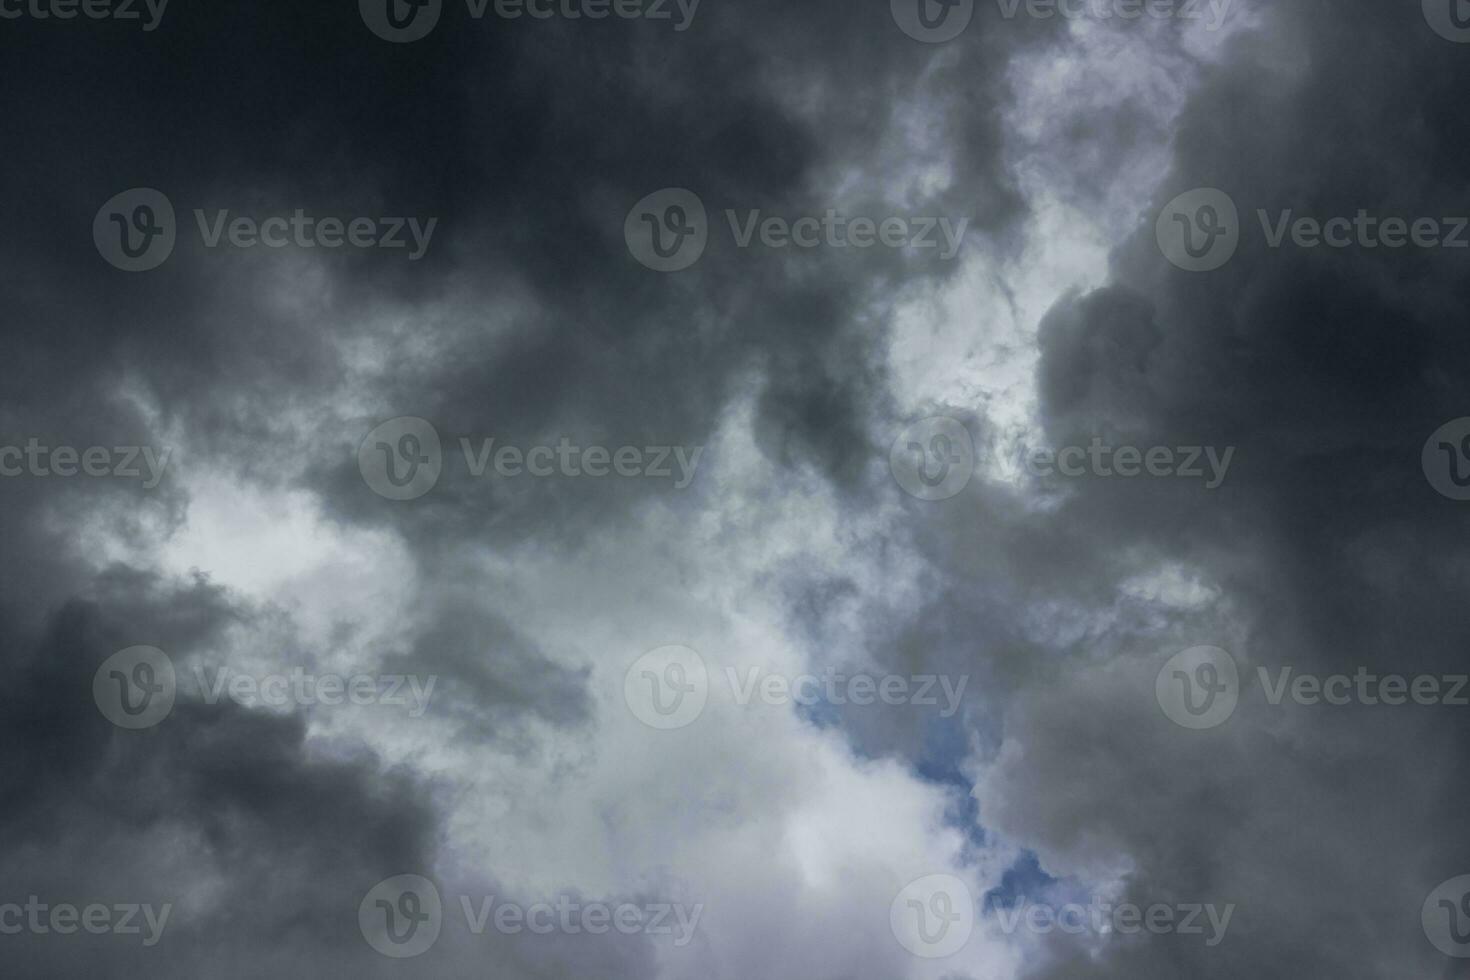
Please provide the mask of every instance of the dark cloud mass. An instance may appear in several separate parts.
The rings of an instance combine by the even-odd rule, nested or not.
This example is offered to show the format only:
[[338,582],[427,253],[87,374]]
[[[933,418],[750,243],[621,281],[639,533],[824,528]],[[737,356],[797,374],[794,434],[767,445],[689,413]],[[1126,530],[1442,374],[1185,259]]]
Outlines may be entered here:
[[[1470,503],[1451,498],[1457,437],[1425,441],[1470,410],[1469,248],[1296,243],[1290,221],[1470,216],[1470,44],[1453,42],[1461,2],[1233,0],[1218,31],[1193,17],[1034,16],[1038,3],[912,1],[970,25],[940,44],[914,39],[909,0],[685,0],[666,19],[472,16],[475,3],[446,0],[432,33],[406,44],[373,35],[374,2],[167,3],[158,22],[37,15],[65,2],[0,0],[1,315],[7,356],[0,410],[0,978],[561,977],[1064,978],[1469,976],[1470,885],[1463,774],[1470,761],[1470,706],[1272,701],[1277,673],[1451,678],[1470,672]],[[161,190],[174,209],[175,247],[158,268],[129,273],[91,232],[103,203],[132,187]],[[1033,453],[1094,445],[1230,451],[1217,480],[1036,469]],[[296,213],[400,222],[407,247],[231,246],[231,222]],[[668,187],[692,190],[706,211],[704,251],[686,269],[656,272],[631,236],[635,203]],[[1006,925],[1011,913],[1097,904],[1231,909],[1222,933]],[[1170,711],[1180,651],[1220,647],[1239,669],[1226,721]],[[1208,233],[1198,188],[1228,195],[1239,244],[1218,268],[1188,272],[1163,239],[1178,225]],[[929,224],[939,248],[860,246],[829,237],[827,214]],[[35,902],[170,910],[139,933],[58,929]],[[538,902],[559,910],[665,909],[670,929],[517,924]],[[106,450],[106,476],[38,470],[26,446]],[[821,229],[813,246],[772,244],[760,220],[773,218]],[[431,883],[442,909],[381,896],[403,874]],[[967,914],[909,891],[937,875]],[[852,678],[909,692],[863,700]]]

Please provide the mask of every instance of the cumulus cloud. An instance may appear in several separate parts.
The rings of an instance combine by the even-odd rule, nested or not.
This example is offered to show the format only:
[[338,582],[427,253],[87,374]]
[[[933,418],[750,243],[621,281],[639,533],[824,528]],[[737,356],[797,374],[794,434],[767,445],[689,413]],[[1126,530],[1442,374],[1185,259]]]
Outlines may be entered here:
[[[914,39],[887,3],[702,2],[686,31],[654,19],[480,18],[451,2],[423,40],[399,45],[375,37],[354,5],[170,8],[154,32],[28,16],[7,24],[8,149],[0,164],[13,194],[0,247],[12,373],[0,401],[5,446],[149,447],[161,480],[23,474],[0,478],[0,656],[4,663],[0,902],[168,904],[163,940],[27,930],[0,938],[7,975],[193,976],[1066,977],[1455,975],[1418,918],[1433,887],[1470,869],[1455,829],[1465,729],[1454,707],[1272,704],[1260,672],[1454,674],[1463,662],[1461,511],[1425,482],[1419,453],[1431,431],[1465,413],[1456,384],[1462,283],[1456,250],[1272,247],[1267,216],[1460,215],[1462,55],[1412,4],[1235,2],[1218,30],[1192,17],[1037,16],[979,2],[966,31],[939,45]],[[425,249],[210,246],[197,218],[289,216],[437,219]],[[937,249],[741,244],[741,225],[829,216],[967,222],[950,258]],[[162,190],[177,211],[177,246],[157,270],[127,274],[105,263],[87,233],[102,202],[132,186]],[[1035,471],[1029,453],[1092,444],[1233,449],[1222,483]],[[1161,208],[1197,187],[1219,188],[1239,209],[1239,248],[1219,269],[1189,273],[1169,263],[1154,234]],[[888,459],[908,425],[941,414],[964,426],[981,456],[967,485],[942,502],[904,493]],[[705,252],[679,273],[651,272],[624,241],[629,209],[661,188],[688,188],[709,214]],[[1154,682],[1171,655],[1221,647],[1240,668],[1239,704],[1224,725],[1189,731],[1162,711]],[[1016,910],[1094,903],[1231,908],[1225,936],[1006,926]],[[139,731],[108,721],[93,684],[108,657],[137,646],[161,650],[179,679],[168,717]],[[475,928],[476,908],[677,906],[690,931]],[[442,907],[437,942],[412,959],[381,955],[358,912],[415,917],[421,905],[372,904],[375,885],[404,874],[430,881]],[[701,710],[665,731],[633,702],[641,656],[673,645],[699,658]],[[687,479],[527,469],[529,449],[576,446],[687,462]],[[389,500],[362,461],[375,452],[417,457],[427,430],[440,441],[432,485]],[[374,698],[262,697],[268,679],[371,678]],[[964,902],[969,941],[933,959],[912,944]],[[939,702],[854,696],[853,677],[930,685]],[[417,713],[385,696],[384,677],[424,695]]]

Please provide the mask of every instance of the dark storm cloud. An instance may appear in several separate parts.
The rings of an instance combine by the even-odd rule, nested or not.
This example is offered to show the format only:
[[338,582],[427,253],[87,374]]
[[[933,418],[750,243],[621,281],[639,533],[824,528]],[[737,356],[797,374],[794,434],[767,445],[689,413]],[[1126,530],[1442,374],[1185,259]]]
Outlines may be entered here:
[[[330,501],[355,518],[381,522],[341,444],[279,424],[281,406],[315,415],[314,394],[368,395],[383,414],[427,417],[448,437],[489,435],[529,442],[560,437],[702,446],[725,405],[750,378],[759,386],[758,442],[781,464],[809,463],[850,484],[870,450],[861,420],[886,398],[878,362],[885,312],[899,283],[947,276],[953,265],[874,250],[796,254],[732,247],[724,209],[801,217],[831,208],[830,185],[849,160],[864,161],[866,189],[849,213],[968,216],[971,241],[1011,231],[1021,206],[998,159],[1006,50],[1048,27],[979,21],[931,68],[935,49],[901,35],[883,5],[703,5],[696,26],[680,34],[652,22],[471,21],[453,3],[433,35],[413,45],[391,45],[371,36],[351,7],[177,8],[148,40],[19,21],[26,43],[1,69],[16,92],[42,66],[64,65],[53,89],[17,100],[5,176],[35,189],[16,203],[7,259],[24,303],[18,311],[68,350],[71,377],[137,371],[169,420],[184,424],[214,459],[269,482],[304,462]],[[191,209],[271,216],[301,207],[316,215],[411,215],[440,220],[430,249],[417,264],[392,251],[317,253],[325,278],[301,282],[299,254],[200,248]],[[518,517],[494,522],[501,532],[607,519],[646,488],[575,483],[555,494],[501,494],[488,483],[445,484],[440,506],[393,514],[423,535],[462,537],[470,502]],[[707,202],[716,240],[701,264],[677,278],[654,275],[631,260],[619,232],[629,206],[661,186],[689,186]],[[164,267],[125,277],[100,264],[83,231],[103,200],[132,185],[164,189],[179,212],[180,246]],[[941,193],[924,192],[891,133],[898,114],[932,116],[946,131],[956,181]],[[342,363],[342,344],[381,353],[384,368],[356,373]],[[22,285],[24,279],[81,278],[64,303]],[[427,364],[410,352],[418,333],[432,341]],[[407,321],[389,336],[383,318]]]
[[[91,972],[115,976],[405,975],[364,948],[351,916],[357,898],[383,876],[433,867],[436,818],[429,788],[362,753],[327,759],[306,737],[306,717],[182,701],[163,727],[139,734],[111,730],[88,699],[92,671],[114,650],[146,641],[184,659],[217,643],[224,628],[264,629],[232,597],[202,580],[180,589],[123,567],[96,580],[40,521],[59,506],[137,541],[176,528],[188,510],[179,467],[218,469],[265,488],[303,478],[345,522],[397,525],[429,570],[456,550],[507,540],[566,547],[652,491],[640,484],[521,487],[449,477],[433,498],[392,509],[363,486],[353,454],[363,434],[330,415],[343,395],[381,414],[432,418],[452,451],[460,435],[532,443],[568,434],[585,443],[703,445],[732,397],[756,385],[759,446],[774,460],[854,482],[870,450],[862,419],[886,398],[879,360],[887,304],[902,283],[946,277],[953,266],[881,251],[800,255],[735,250],[724,229],[724,208],[820,216],[844,164],[883,151],[885,163],[867,168],[856,213],[970,216],[972,237],[1007,232],[1021,204],[998,162],[1000,77],[1014,35],[972,29],[932,74],[933,49],[902,36],[882,4],[705,4],[695,29],[675,35],[658,24],[447,22],[427,41],[398,47],[371,37],[351,4],[178,5],[147,35],[84,22],[7,22],[0,85],[7,93],[0,174],[11,189],[0,259],[14,376],[4,394],[7,428],[84,445],[123,438],[140,445],[179,432],[192,450],[152,498],[111,486],[6,481],[8,732],[4,750],[8,885],[68,901],[96,894],[176,903],[169,945],[137,961],[109,946],[29,939],[7,964],[18,975]],[[470,605],[448,597],[413,635],[404,663],[443,674],[442,703],[470,736],[517,742],[523,709],[569,726],[586,720],[585,681]],[[202,249],[193,209],[248,215],[416,216],[440,221],[421,261],[393,252]],[[722,236],[693,271],[665,278],[634,263],[620,235],[624,214],[642,196],[665,185],[695,188]],[[89,240],[93,216],[106,199],[131,186],[162,189],[178,211],[179,246],[161,269],[131,276],[106,266]],[[891,137],[894,99],[933,115],[953,137],[953,189],[923,193]],[[619,956],[569,943],[501,957],[507,969],[648,974],[648,948],[631,940]],[[421,965],[430,975],[477,975],[490,958],[453,951]],[[344,350],[384,363],[362,368]]]
[[[1016,248],[1026,212],[1002,157],[1009,59],[1021,46],[1065,45],[1060,23],[977,21],[945,49],[915,43],[894,29],[885,3],[704,3],[688,32],[655,23],[471,22],[456,4],[424,42],[392,46],[367,33],[353,4],[177,4],[149,35],[86,24],[5,23],[1,175],[11,189],[0,262],[12,370],[1,398],[7,430],[80,445],[160,443],[170,427],[191,443],[193,465],[224,468],[259,486],[305,483],[346,526],[401,530],[431,601],[392,665],[443,675],[436,705],[467,738],[526,748],[528,715],[571,729],[588,723],[587,677],[517,630],[514,613],[486,613],[466,553],[519,546],[565,555],[648,500],[692,516],[721,472],[712,454],[688,492],[636,480],[509,482],[451,472],[422,500],[390,504],[365,486],[353,454],[372,424],[399,414],[431,419],[452,458],[461,436],[516,444],[707,445],[729,404],[754,391],[756,446],[782,470],[816,468],[857,512],[874,503],[872,426],[891,412],[884,362],[890,308],[904,288],[942,285],[955,266],[891,251],[736,249],[723,210],[820,216],[843,179],[857,174],[855,213],[969,216],[969,247]],[[1196,185],[1224,188],[1239,205],[1247,236],[1233,262],[1207,275],[1174,270],[1154,245],[1153,212],[1116,252],[1109,286],[1060,300],[1041,326],[1038,392],[1052,442],[1238,446],[1232,478],[1217,492],[1160,480],[984,486],[944,513],[910,506],[905,538],[928,562],[919,607],[868,610],[867,653],[894,670],[971,676],[965,711],[942,727],[915,711],[836,714],[858,752],[945,771],[972,738],[988,761],[980,822],[1037,851],[1050,872],[1130,861],[1128,900],[1237,903],[1230,937],[1217,949],[1170,937],[1090,955],[1059,935],[1045,941],[1038,977],[1452,975],[1419,933],[1419,901],[1438,881],[1470,870],[1459,824],[1466,725],[1452,707],[1289,712],[1245,703],[1227,728],[1179,730],[1153,704],[1153,673],[1170,652],[1207,642],[1233,647],[1243,665],[1411,673],[1462,669],[1470,626],[1457,543],[1468,519],[1423,482],[1419,447],[1440,423],[1466,414],[1462,252],[1267,249],[1254,209],[1437,216],[1470,212],[1463,92],[1470,53],[1427,30],[1416,3],[1342,2],[1260,7],[1265,22],[1207,65],[1176,129],[1174,166],[1154,205]],[[176,480],[149,496],[129,485],[3,481],[5,696],[0,771],[4,880],[20,895],[176,902],[169,945],[147,958],[103,944],[26,941],[9,965],[19,975],[199,976],[649,975],[655,962],[647,943],[469,943],[460,935],[406,970],[364,948],[351,911],[378,879],[433,868],[440,830],[434,786],[340,742],[314,746],[304,717],[183,701],[165,726],[141,734],[113,730],[89,700],[91,672],[111,652],[141,641],[201,659],[230,627],[258,628],[259,613],[203,579],[180,586],[122,567],[95,578],[59,539],[88,516],[136,538],[178,526],[188,501]],[[193,208],[245,213],[438,217],[426,254],[201,249]],[[134,185],[164,189],[179,210],[180,248],[159,271],[128,276],[103,264],[88,232],[100,203]],[[693,188],[710,210],[710,249],[692,269],[665,277],[635,263],[621,238],[624,214],[647,192]],[[1054,138],[1064,199],[1098,199],[1131,147],[1157,139],[1156,117],[1127,103]],[[791,618],[815,650],[850,610],[851,584],[802,565],[784,570]],[[1189,609],[1118,594],[1120,584],[1170,563],[1202,570],[1218,598]],[[901,123],[942,134],[953,184],[931,192],[919,151],[893,144]],[[901,543],[873,541],[859,548],[880,567]],[[159,415],[118,401],[125,387],[139,388]]]
[[585,671],[571,671],[549,660],[505,618],[488,612],[474,600],[484,601],[487,596],[456,595],[453,585],[442,583],[434,590],[437,598],[427,614],[425,627],[416,632],[414,648],[387,660],[384,667],[418,675],[433,674],[444,678],[434,693],[434,713],[456,716],[470,737],[509,740],[517,730],[516,721],[524,711],[539,712],[553,723],[570,726],[585,723],[588,712]]
[[[1182,941],[1114,942],[1097,958],[1056,937],[1045,943],[1057,958],[1035,976],[1456,975],[1420,930],[1419,906],[1431,889],[1470,863],[1458,826],[1467,724],[1463,709],[1441,707],[1268,708],[1254,668],[1407,674],[1464,672],[1469,631],[1459,542],[1467,530],[1466,512],[1433,492],[1420,467],[1420,447],[1440,424],[1465,414],[1464,251],[1268,248],[1255,209],[1320,218],[1368,212],[1409,218],[1465,214],[1466,133],[1460,98],[1470,67],[1466,50],[1431,33],[1417,4],[1362,3],[1276,5],[1210,69],[1177,125],[1175,166],[1154,200],[1155,209],[1190,187],[1220,187],[1240,208],[1242,247],[1225,267],[1193,274],[1169,266],[1155,245],[1153,209],[1115,256],[1111,286],[1061,300],[1042,324],[1038,379],[1047,434],[1053,444],[1208,445],[1239,447],[1228,484],[1211,494],[1168,480],[1081,480],[1058,513],[1023,523],[1011,546],[1051,575],[1061,604],[1092,611],[1108,628],[1051,646],[1005,712],[1009,750],[982,781],[982,821],[1042,850],[1044,864],[1081,867],[1119,853],[1130,858],[1129,899],[1237,902],[1233,931],[1216,950]],[[1240,712],[1222,729],[1192,733],[1164,721],[1152,699],[1153,675],[1171,653],[1204,643],[1232,647],[1246,674]],[[1133,576],[1179,562],[1220,591],[1198,608],[1118,605],[1109,593]],[[1071,544],[1063,557],[1042,545],[1061,530]],[[977,622],[981,636],[1006,628]]]
[[[707,430],[736,371],[768,368],[773,451],[824,452],[838,472],[851,464],[855,431],[835,443],[823,430],[877,397],[862,350],[874,340],[853,323],[864,302],[850,287],[860,280],[945,272],[932,264],[904,271],[879,254],[810,259],[714,253],[682,283],[653,275],[630,261],[617,231],[631,203],[660,185],[693,187],[712,207],[820,214],[827,206],[821,170],[884,140],[891,97],[929,91],[958,138],[962,193],[910,205],[997,226],[1017,207],[995,162],[999,141],[994,113],[974,92],[993,88],[1006,36],[966,35],[956,66],[921,81],[930,49],[897,33],[884,10],[829,4],[705,7],[696,29],[676,36],[654,23],[496,22],[450,17],[423,43],[398,47],[368,34],[351,7],[178,8],[149,39],[21,22],[25,40],[6,62],[7,88],[18,92],[6,178],[33,188],[17,202],[7,262],[17,279],[82,274],[90,285],[54,310],[55,296],[35,295],[21,315],[49,325],[72,350],[74,376],[121,361],[144,372],[165,406],[228,450],[253,457],[266,437],[254,417],[288,392],[331,386],[341,379],[332,335],[271,304],[271,278],[288,256],[199,249],[191,208],[260,215],[306,208],[314,214],[438,216],[441,222],[425,259],[412,265],[393,252],[327,255],[328,316],[348,340],[385,300],[423,316],[417,305],[448,295],[456,323],[416,328],[448,333],[447,362],[392,393],[408,411],[481,430],[494,425],[614,418]],[[84,230],[101,202],[129,185],[160,187],[180,211],[180,247],[168,264],[146,276],[121,276],[98,264]],[[496,298],[526,296],[529,308],[513,325],[488,322]],[[24,80],[42,66],[66,66],[48,91],[30,91]],[[247,400],[229,412],[217,397],[222,380]],[[628,391],[661,393],[646,409]]]
[[4,729],[3,800],[5,902],[138,903],[173,907],[155,945],[150,949],[124,935],[7,935],[6,970],[15,977],[91,971],[116,976],[248,975],[224,960],[247,954],[256,969],[276,958],[283,964],[361,943],[347,912],[370,883],[404,866],[421,866],[433,850],[434,819],[424,784],[367,756],[334,758],[307,752],[303,719],[181,700],[162,724],[146,731],[122,731],[103,718],[92,698],[92,675],[110,654],[143,638],[182,657],[218,642],[223,631],[246,615],[220,590],[201,579],[178,587],[120,567],[102,575],[82,597],[55,611],[40,638],[7,631],[7,681],[0,721]]

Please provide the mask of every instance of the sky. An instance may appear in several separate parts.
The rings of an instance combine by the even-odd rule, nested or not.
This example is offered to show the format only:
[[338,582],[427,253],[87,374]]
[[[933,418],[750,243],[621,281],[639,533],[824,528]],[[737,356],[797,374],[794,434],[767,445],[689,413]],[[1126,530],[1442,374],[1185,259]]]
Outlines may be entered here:
[[238,980],[261,977],[747,980],[1144,980],[1181,977],[1470,978],[1470,839],[1462,826],[1470,748],[1470,394],[1470,250],[1470,6],[1459,0],[377,0],[230,5],[186,0],[0,0],[0,214],[0,667],[0,976]]

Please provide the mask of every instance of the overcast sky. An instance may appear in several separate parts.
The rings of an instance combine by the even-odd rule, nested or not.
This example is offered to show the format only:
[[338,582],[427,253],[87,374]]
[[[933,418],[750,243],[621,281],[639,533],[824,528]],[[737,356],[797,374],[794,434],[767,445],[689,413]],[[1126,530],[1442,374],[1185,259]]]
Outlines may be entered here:
[[956,980],[1469,977],[1470,551],[1470,115],[1470,8],[1456,0],[605,0],[383,0],[250,3],[0,0],[0,314],[6,353],[0,405],[0,974],[7,977]]

